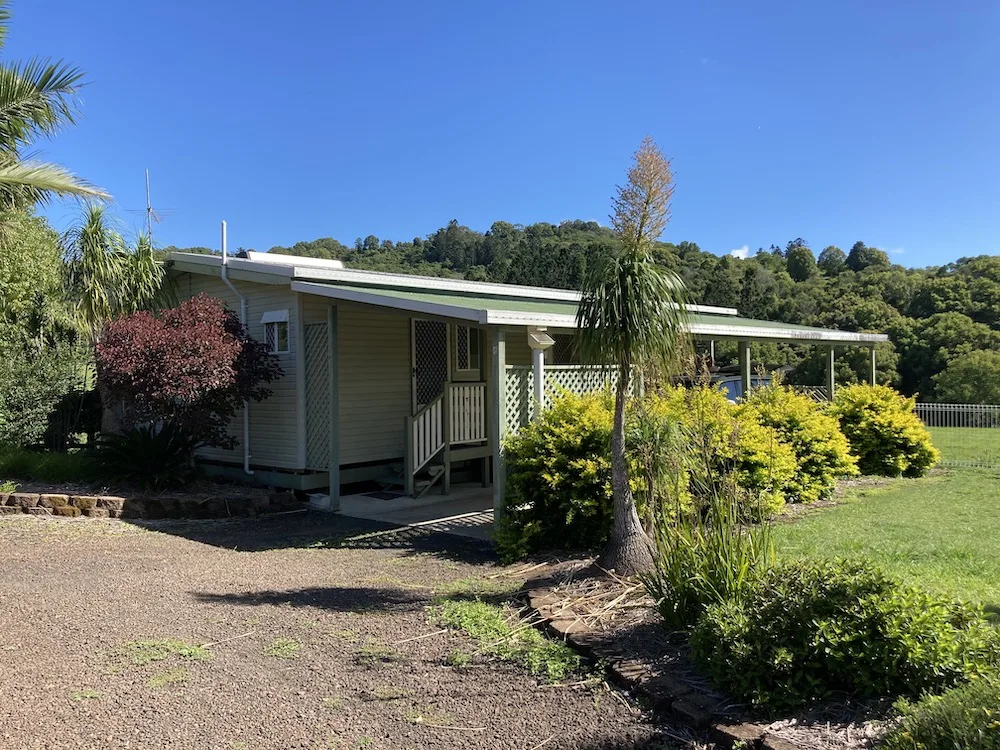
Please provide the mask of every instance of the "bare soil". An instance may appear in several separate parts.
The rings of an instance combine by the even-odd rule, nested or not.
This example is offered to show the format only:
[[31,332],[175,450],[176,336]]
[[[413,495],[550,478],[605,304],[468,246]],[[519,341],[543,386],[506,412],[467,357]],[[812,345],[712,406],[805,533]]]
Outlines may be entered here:
[[[674,748],[674,729],[653,724],[628,700],[606,686],[545,686],[515,667],[477,657],[465,668],[446,665],[454,650],[475,651],[472,640],[430,624],[428,610],[438,590],[462,590],[465,581],[503,574],[485,545],[472,540],[309,513],[253,520],[140,522],[12,517],[0,523],[0,749],[69,748],[246,748],[510,748],[518,750]],[[141,640],[206,645],[208,659],[195,652],[137,646]]]

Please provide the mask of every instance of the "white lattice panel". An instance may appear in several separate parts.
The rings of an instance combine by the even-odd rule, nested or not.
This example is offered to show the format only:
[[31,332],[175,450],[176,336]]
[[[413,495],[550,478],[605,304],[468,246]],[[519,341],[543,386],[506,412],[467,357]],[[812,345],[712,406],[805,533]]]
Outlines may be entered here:
[[[609,385],[613,386],[617,379],[616,375],[607,373],[600,368],[577,365],[549,366],[545,366],[545,395],[546,407],[550,402],[552,397],[562,390],[581,395],[602,390]],[[509,432],[515,432],[530,421],[534,415],[533,382],[533,371],[531,366],[507,366],[506,371],[506,412],[507,428]]]
[[306,346],[305,355],[306,377],[306,428],[307,468],[315,470],[328,470],[330,442],[329,376],[330,358],[327,350],[328,346],[327,323],[306,325],[305,338]]

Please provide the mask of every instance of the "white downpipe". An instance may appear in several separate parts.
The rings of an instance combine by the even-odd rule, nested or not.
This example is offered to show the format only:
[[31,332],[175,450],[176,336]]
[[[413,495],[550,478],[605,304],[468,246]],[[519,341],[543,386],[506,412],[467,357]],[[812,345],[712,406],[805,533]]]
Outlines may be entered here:
[[[222,254],[221,279],[240,300],[240,321],[245,330],[247,316],[246,299],[231,282],[228,276],[227,257],[227,223],[223,220],[221,224],[221,248]],[[244,472],[248,475],[255,474],[250,468],[250,439],[249,406],[248,401],[243,401],[243,456]]]

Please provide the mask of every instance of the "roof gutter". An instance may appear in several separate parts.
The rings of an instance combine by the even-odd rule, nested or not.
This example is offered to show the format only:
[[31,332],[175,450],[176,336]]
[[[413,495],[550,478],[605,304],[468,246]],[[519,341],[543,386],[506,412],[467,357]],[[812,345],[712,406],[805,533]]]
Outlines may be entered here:
[[[221,224],[221,279],[240,300],[240,320],[242,327],[246,330],[247,309],[245,296],[241,294],[228,277],[227,248],[227,223],[223,220]],[[250,440],[249,407],[248,401],[244,400],[243,405],[243,471],[251,477],[254,473],[250,467]]]

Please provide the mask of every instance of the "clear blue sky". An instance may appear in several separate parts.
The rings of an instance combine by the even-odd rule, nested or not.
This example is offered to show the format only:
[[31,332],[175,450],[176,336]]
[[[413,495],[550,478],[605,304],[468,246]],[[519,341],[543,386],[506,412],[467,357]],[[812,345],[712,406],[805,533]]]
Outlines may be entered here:
[[[217,246],[219,219],[228,219],[231,246],[265,248],[330,235],[347,243],[368,234],[399,240],[425,235],[452,219],[482,231],[497,219],[525,223],[576,218],[606,222],[611,196],[641,138],[649,132],[673,160],[677,186],[667,240],[691,240],[716,253],[805,237],[817,251],[831,242],[847,249],[857,239],[888,249],[905,265],[937,264],[963,255],[1000,252],[1000,8],[996,0],[821,2],[387,2],[180,0],[170,2],[18,0],[6,56],[61,56],[88,71],[82,124],[42,146],[44,153],[113,193],[124,219],[137,225],[143,198],[143,168],[151,169],[154,206],[175,209],[156,230],[158,244]],[[65,205],[49,211],[60,229],[69,215]]]

